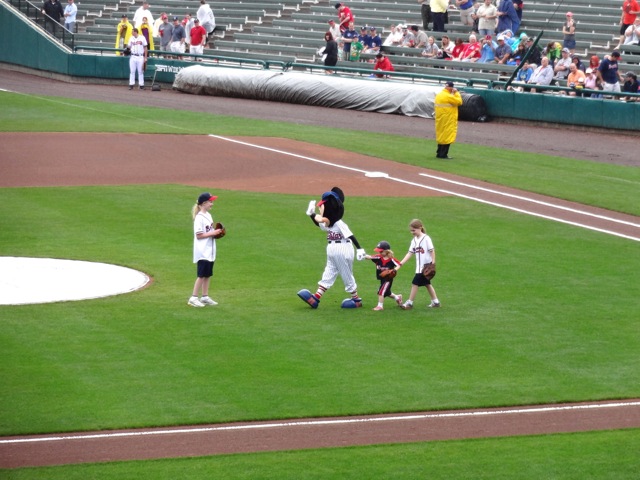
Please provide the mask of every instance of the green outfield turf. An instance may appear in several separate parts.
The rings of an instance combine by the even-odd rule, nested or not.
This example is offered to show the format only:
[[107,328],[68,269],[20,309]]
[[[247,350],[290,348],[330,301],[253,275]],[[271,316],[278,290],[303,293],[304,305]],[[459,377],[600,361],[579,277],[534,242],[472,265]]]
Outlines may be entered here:
[[[426,310],[426,292],[421,292],[415,310],[342,310],[339,303],[345,296],[340,282],[326,294],[318,311],[310,309],[295,296],[300,287],[313,289],[324,267],[326,240],[305,215],[307,196],[220,191],[212,213],[228,227],[228,236],[221,240],[211,294],[221,305],[199,310],[185,306],[194,281],[190,209],[201,188],[178,185],[38,188],[0,188],[0,255],[68,258],[115,263],[144,271],[155,280],[149,288],[127,295],[88,301],[0,308],[0,435],[285,418],[510,405],[640,397],[637,314],[639,245],[635,242],[455,198],[386,198],[379,201],[350,196],[345,220],[367,249],[386,238],[400,257],[411,239],[406,226],[413,217],[423,218],[437,248],[439,272],[434,282],[444,308]],[[3,478],[123,478],[130,467],[134,478],[170,478],[156,472],[188,471],[195,478],[209,478],[210,469],[220,469],[220,478],[420,478],[420,472],[433,473],[429,478],[632,478],[628,451],[620,447],[597,455],[602,445],[639,445],[638,431],[265,454],[2,472]],[[439,166],[444,170],[638,214],[638,169],[459,145],[461,161]],[[1,93],[0,131],[132,131],[182,133],[181,126],[207,116],[185,112],[180,122],[159,124],[155,118],[174,118],[158,109],[66,100],[35,102],[32,98]],[[373,155],[369,134],[347,132],[239,119],[210,117],[200,133],[282,136],[317,142],[331,132],[331,146],[353,144],[352,150]],[[386,159],[415,162],[415,149],[433,148],[433,141],[389,136],[392,147],[376,154]],[[366,307],[374,307],[377,283],[372,262],[357,262],[354,269]],[[401,270],[393,290],[407,295],[412,273]],[[528,451],[540,467],[528,475],[521,467]],[[391,471],[372,457],[405,459]],[[311,465],[305,477],[291,465]],[[566,464],[574,475],[558,474]],[[472,475],[478,468],[496,474]],[[490,456],[492,449],[504,450],[507,454]],[[34,278],[34,289],[48,288]],[[346,473],[335,476],[336,464]]]

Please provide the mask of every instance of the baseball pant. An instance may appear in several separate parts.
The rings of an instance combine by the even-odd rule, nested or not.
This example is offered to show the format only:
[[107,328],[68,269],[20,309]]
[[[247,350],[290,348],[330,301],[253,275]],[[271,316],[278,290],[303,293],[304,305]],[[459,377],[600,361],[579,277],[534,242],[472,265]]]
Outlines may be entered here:
[[144,56],[140,55],[131,55],[129,63],[130,70],[129,85],[131,86],[135,85],[135,77],[137,72],[138,78],[138,82],[140,86],[144,86],[144,76],[143,72],[144,60]]
[[353,273],[354,250],[351,243],[332,243],[327,244],[327,263],[319,285],[328,290],[335,282],[339,274],[345,286],[345,291],[351,293],[357,291],[357,285]]

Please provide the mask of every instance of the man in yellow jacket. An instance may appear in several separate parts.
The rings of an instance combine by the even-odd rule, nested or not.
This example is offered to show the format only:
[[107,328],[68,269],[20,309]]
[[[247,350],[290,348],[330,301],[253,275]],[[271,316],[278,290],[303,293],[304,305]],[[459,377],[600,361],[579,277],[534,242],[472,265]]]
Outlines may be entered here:
[[448,155],[450,144],[454,143],[457,135],[458,113],[458,107],[463,103],[461,95],[455,87],[453,82],[448,81],[444,89],[435,96],[435,127],[437,146],[436,158],[451,159]]

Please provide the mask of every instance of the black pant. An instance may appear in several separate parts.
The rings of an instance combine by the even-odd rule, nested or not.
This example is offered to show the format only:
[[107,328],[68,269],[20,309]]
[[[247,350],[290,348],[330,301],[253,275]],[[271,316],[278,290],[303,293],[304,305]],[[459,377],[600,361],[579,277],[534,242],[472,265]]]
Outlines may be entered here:
[[440,32],[446,32],[445,27],[445,13],[436,13],[432,12],[433,27],[433,31]]
[[438,144],[437,149],[437,158],[447,158],[449,150],[450,144]]
[[431,10],[430,6],[428,2],[426,2],[422,4],[421,11],[421,15],[423,23],[423,29],[427,31],[429,27],[429,23],[431,22]]

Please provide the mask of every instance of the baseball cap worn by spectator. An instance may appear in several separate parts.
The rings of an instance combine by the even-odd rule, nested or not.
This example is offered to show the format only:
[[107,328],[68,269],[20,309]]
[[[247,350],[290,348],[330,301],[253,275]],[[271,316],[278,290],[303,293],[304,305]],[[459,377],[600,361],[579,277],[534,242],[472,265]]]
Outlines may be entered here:
[[370,27],[370,31],[375,31],[376,29],[376,27],[372,26]]
[[380,241],[374,249],[374,251],[379,252],[381,252],[385,250],[390,250],[390,244],[386,241]]
[[214,201],[219,197],[215,196],[213,196],[208,192],[204,192],[206,193],[203,193],[199,196],[197,201],[198,205],[200,205],[207,201]]
[[179,21],[179,18],[176,16],[174,16],[173,19],[173,21]]
[[591,68],[587,68],[585,72],[585,73],[590,74],[588,73],[593,73],[593,69]]
[[563,48],[562,51],[562,53],[570,53],[570,50],[567,48]]
[[446,84],[447,87],[452,87],[452,88],[454,87],[454,83],[451,81],[447,81]]
[[567,11],[566,16],[572,16],[573,15],[572,12],[568,12]]
[[330,24],[335,24],[335,21],[332,19],[327,22]]

